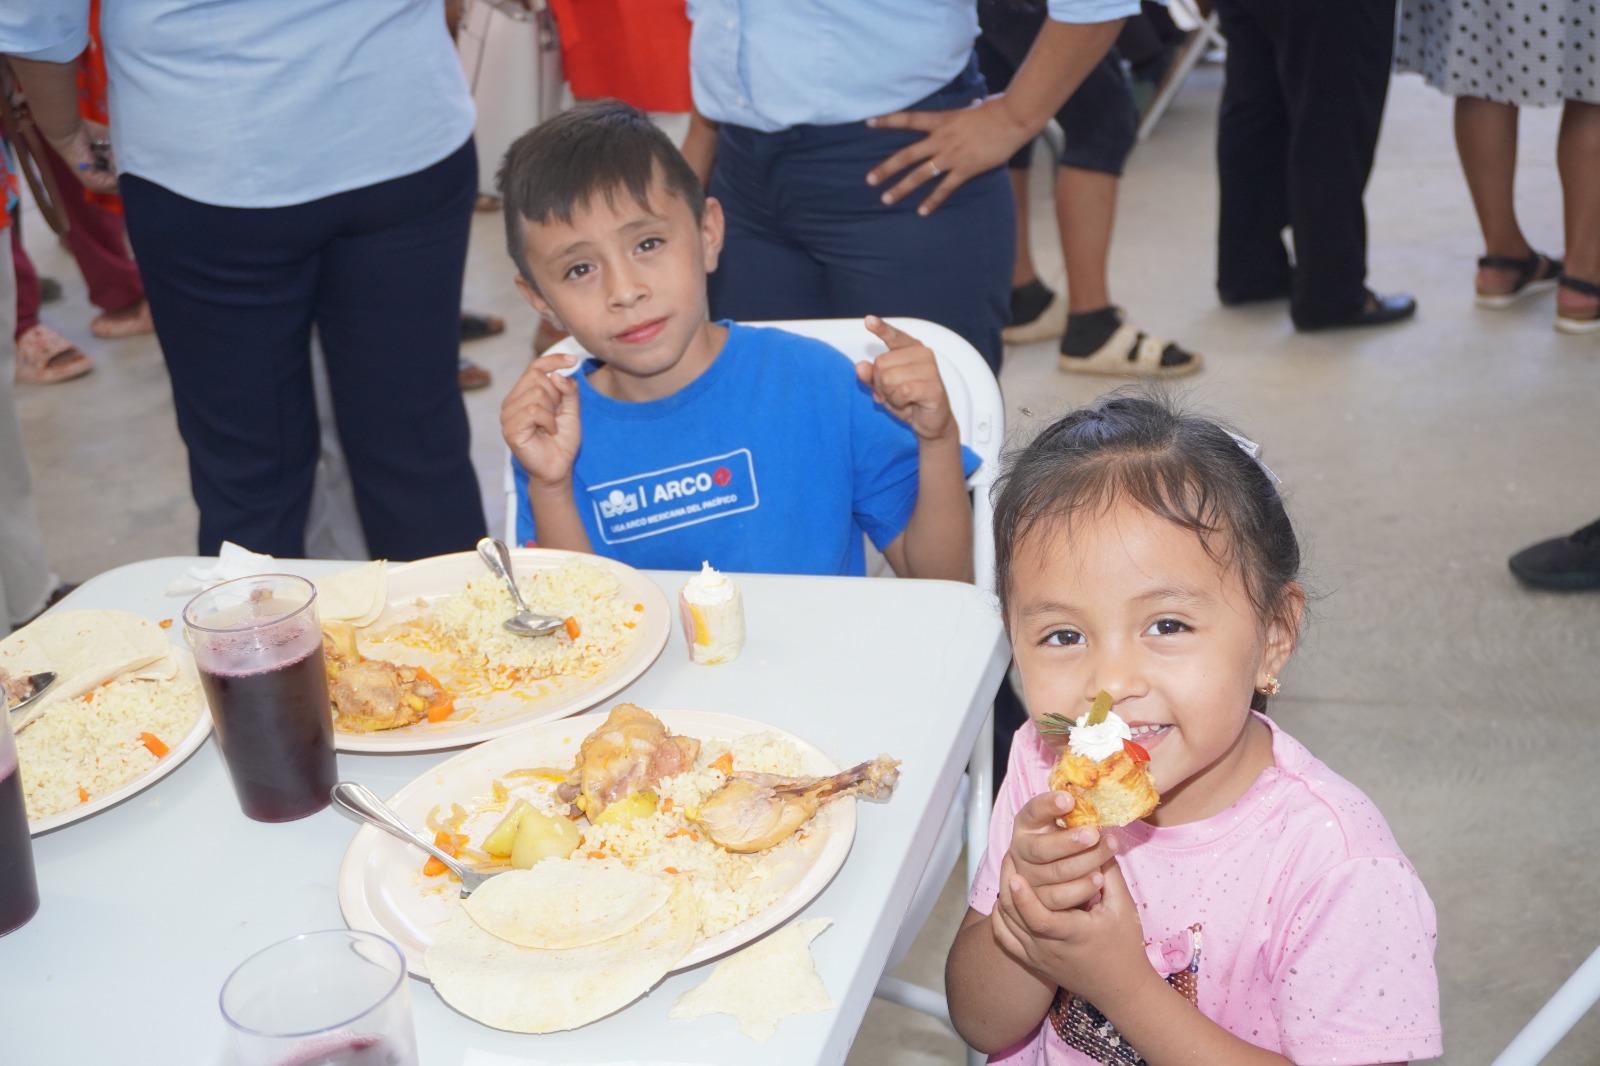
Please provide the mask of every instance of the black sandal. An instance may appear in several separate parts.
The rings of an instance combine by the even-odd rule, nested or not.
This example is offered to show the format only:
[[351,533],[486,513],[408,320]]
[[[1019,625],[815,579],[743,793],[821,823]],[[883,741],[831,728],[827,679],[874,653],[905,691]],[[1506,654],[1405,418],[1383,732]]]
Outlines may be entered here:
[[1487,255],[1477,259],[1477,268],[1517,271],[1516,282],[1508,292],[1495,294],[1477,293],[1475,297],[1476,306],[1487,309],[1506,309],[1524,297],[1555,288],[1562,271],[1562,262],[1540,253],[1536,252],[1525,258]]
[[[1575,318],[1563,315],[1558,310],[1554,327],[1560,332],[1577,335],[1590,334],[1600,332],[1600,308],[1586,318]],[[1600,299],[1600,284],[1562,274],[1558,282],[1559,286],[1586,296]]]

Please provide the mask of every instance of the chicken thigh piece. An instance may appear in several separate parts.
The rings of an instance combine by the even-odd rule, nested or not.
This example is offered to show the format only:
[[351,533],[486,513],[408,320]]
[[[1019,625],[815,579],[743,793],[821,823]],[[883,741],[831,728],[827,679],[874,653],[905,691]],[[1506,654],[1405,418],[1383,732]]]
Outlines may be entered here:
[[673,736],[658,718],[634,704],[626,703],[615,706],[604,723],[583,740],[574,766],[557,791],[558,798],[576,805],[592,822],[607,807],[631,794],[650,789],[662,779],[692,769],[699,754],[700,742],[694,738]]
[[761,774],[733,773],[722,788],[704,801],[693,817],[714,843],[733,853],[752,853],[767,850],[786,839],[814,816],[821,805],[829,800],[852,792],[867,800],[887,801],[898,779],[899,761],[884,755],[829,777],[798,779]]

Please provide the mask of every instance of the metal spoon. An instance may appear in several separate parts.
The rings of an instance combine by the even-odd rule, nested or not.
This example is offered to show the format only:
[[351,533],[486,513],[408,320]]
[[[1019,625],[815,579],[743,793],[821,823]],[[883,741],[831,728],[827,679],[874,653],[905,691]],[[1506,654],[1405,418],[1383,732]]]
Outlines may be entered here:
[[476,550],[489,569],[504,582],[518,610],[516,614],[503,622],[503,627],[513,634],[532,637],[546,635],[564,627],[566,621],[559,617],[537,613],[528,607],[512,574],[512,564],[509,550],[503,542],[495,538],[485,537],[478,542]]
[[475,872],[437,847],[423,835],[405,823],[369,789],[360,784],[346,781],[337,783],[331,791],[332,804],[342,813],[353,820],[365,822],[425,851],[444,864],[460,880],[460,897],[467,898],[493,875]]
[[40,698],[57,680],[57,676],[54,672],[46,671],[31,675],[25,679],[29,685],[29,694],[25,696],[15,704],[6,709],[13,714],[19,712]]

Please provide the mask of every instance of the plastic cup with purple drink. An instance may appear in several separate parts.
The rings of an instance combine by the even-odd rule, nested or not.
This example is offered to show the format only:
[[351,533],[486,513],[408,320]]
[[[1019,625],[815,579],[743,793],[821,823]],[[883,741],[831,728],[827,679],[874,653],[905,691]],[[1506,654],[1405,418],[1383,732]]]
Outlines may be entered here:
[[328,930],[296,936],[259,951],[237,967],[224,984],[218,1001],[228,1028],[226,1066],[418,1066],[404,957],[396,945],[379,935],[353,930]]
[[7,712],[0,708],[0,754],[0,937],[22,926],[36,913],[39,902],[30,835],[15,745]]
[[337,778],[329,697],[314,584],[298,576],[275,574],[236,579],[218,585],[196,596],[184,609],[185,626],[211,710],[218,740],[243,813],[255,820],[277,822],[302,818],[326,807]]

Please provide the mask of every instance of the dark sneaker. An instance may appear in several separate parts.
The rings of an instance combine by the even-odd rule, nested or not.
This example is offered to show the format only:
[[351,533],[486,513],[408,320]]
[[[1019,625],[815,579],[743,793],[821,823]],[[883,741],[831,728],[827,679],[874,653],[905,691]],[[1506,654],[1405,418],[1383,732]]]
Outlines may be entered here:
[[1509,567],[1517,578],[1530,587],[1547,590],[1568,591],[1600,590],[1600,519],[1569,535],[1544,541],[1523,549],[1509,558]]

